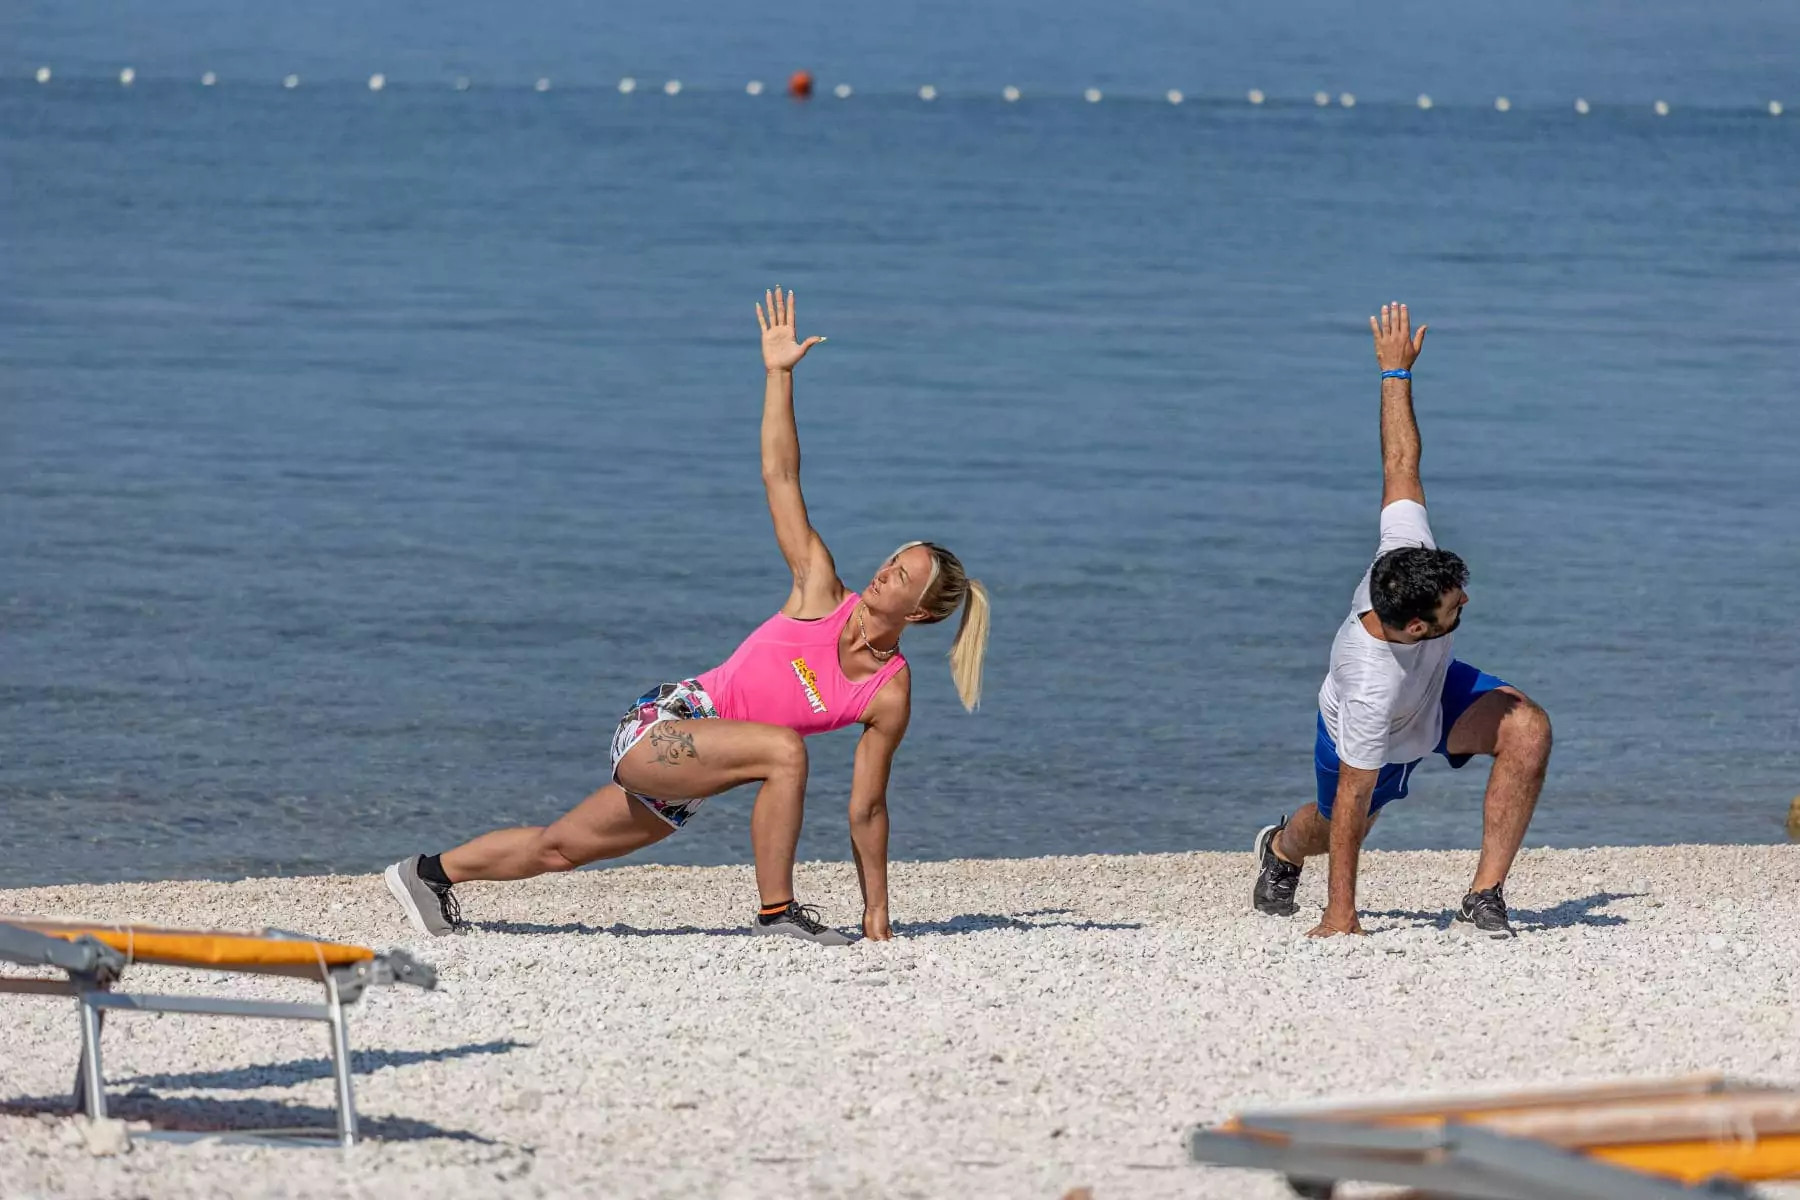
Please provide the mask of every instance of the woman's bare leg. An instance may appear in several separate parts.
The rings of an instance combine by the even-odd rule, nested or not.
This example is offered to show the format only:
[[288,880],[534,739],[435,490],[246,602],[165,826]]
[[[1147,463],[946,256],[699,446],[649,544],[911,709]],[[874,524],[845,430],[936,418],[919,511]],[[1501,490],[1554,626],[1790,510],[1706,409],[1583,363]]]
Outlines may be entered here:
[[660,798],[677,799],[709,797],[746,783],[762,782],[752,813],[751,830],[758,889],[764,907],[793,900],[793,867],[803,820],[809,757],[800,735],[785,727],[748,722],[710,719],[660,722],[618,763],[618,781],[635,792]]
[[[752,814],[751,830],[759,894],[765,906],[793,899],[793,868],[803,817],[808,758],[800,735],[780,726],[710,719],[660,722],[618,763],[618,780],[635,792],[671,800],[706,798],[750,782],[762,782]],[[473,880],[513,880],[573,869],[591,862],[624,856],[666,838],[674,828],[613,783],[596,792],[550,826],[509,828],[485,834],[440,856],[441,868],[453,884]]]
[[552,872],[567,871],[591,862],[621,857],[659,841],[671,834],[674,828],[629,796],[616,784],[610,784],[586,798],[581,804],[549,826],[508,828],[485,834],[440,856],[441,867],[453,884],[473,880],[518,880]]

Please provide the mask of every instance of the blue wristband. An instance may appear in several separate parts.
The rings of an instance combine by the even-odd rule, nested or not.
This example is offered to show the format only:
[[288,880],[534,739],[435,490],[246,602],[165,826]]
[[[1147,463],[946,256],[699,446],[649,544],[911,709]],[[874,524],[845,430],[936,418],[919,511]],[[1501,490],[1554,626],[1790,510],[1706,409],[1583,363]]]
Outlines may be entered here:
[[1410,381],[1412,377],[1409,369],[1397,369],[1393,370],[1386,370],[1381,373],[1381,379],[1400,379]]

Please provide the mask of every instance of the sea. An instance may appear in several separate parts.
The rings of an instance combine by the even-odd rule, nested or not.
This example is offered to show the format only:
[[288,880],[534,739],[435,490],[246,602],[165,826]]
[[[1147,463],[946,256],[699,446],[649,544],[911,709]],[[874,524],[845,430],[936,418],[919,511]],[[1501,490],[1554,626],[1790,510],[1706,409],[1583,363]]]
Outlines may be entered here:
[[[777,284],[797,292],[802,333],[827,335],[796,376],[807,501],[851,587],[903,540],[940,540],[992,589],[993,630],[984,704],[965,714],[949,682],[948,625],[907,634],[915,713],[890,786],[893,856],[910,859],[1247,849],[1257,827],[1311,798],[1315,700],[1332,638],[1375,547],[1381,485],[1370,313],[1398,299],[1430,326],[1415,389],[1436,536],[1473,570],[1457,655],[1521,687],[1552,714],[1557,746],[1528,846],[1779,841],[1800,773],[1800,75],[1800,8],[1784,0],[1615,4],[1192,0],[542,4],[14,0],[0,19],[0,884],[361,872],[504,825],[547,823],[606,781],[612,726],[646,687],[714,666],[787,595],[757,472],[761,372],[753,302]],[[1388,848],[1476,846],[1486,768],[1427,763],[1371,841]],[[814,739],[803,858],[845,859],[853,730]],[[752,792],[741,788],[634,862],[744,863]],[[796,70],[816,80],[808,102],[785,94]]]

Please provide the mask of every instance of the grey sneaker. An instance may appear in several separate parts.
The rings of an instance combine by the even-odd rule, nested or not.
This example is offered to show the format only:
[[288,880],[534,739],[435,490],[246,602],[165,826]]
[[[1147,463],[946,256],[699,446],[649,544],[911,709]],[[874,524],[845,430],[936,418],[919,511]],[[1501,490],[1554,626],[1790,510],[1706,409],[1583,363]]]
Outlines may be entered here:
[[751,923],[750,932],[753,936],[782,936],[806,941],[825,946],[846,946],[855,939],[820,922],[817,908],[790,903],[788,910],[767,922],[759,916]]
[[1510,922],[1501,886],[1467,894],[1455,918],[1456,922],[1471,925],[1475,931],[1492,938],[1501,939],[1515,937],[1515,932]]
[[438,887],[423,879],[418,872],[419,855],[390,865],[383,873],[387,888],[401,906],[410,924],[420,933],[431,936],[445,936],[463,928],[459,905],[450,887]]

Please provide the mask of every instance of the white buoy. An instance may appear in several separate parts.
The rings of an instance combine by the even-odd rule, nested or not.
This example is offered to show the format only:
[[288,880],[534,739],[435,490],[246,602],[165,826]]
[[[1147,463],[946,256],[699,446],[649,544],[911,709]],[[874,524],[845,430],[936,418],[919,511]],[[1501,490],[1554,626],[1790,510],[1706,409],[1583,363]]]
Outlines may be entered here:
[[51,68],[47,66],[42,66],[37,69],[35,76],[36,80],[40,84],[50,83],[52,76]]
[[1084,91],[1084,99],[1090,103],[1099,103],[1103,98],[1103,94],[1101,90],[1097,88],[1091,87]]
[[300,79],[296,74],[290,74],[285,76],[282,82],[284,88],[289,89],[295,89],[299,85]]
[[1770,101],[1768,105],[1768,113],[1772,116],[1779,116],[1783,114],[1783,104],[1779,101]]
[[384,89],[386,81],[384,74],[378,73],[371,75],[368,81],[368,86],[369,90],[378,92]]
[[935,100],[938,94],[936,88],[932,85],[927,84],[922,86],[918,90],[918,97],[923,101],[929,102]]
[[1321,107],[1326,107],[1331,103],[1329,94],[1323,91],[1319,91],[1314,94],[1313,99],[1316,106]]
[[1590,111],[1590,106],[1588,101],[1583,98],[1579,98],[1575,101],[1574,108],[1577,114],[1582,115],[1587,115]]
[[1166,94],[1167,101],[1172,105],[1178,105],[1182,103],[1185,98],[1182,92],[1176,89],[1169,89]]
[[1421,93],[1417,98],[1417,107],[1422,110],[1429,110],[1433,108],[1433,101],[1430,95]]
[[211,87],[217,84],[217,79],[216,72],[208,71],[202,74],[201,81],[202,86]]
[[1017,102],[1021,97],[1020,89],[1015,86],[1009,85],[1002,90],[1002,96],[1005,101],[1011,103]]
[[745,89],[747,95],[754,96],[758,96],[762,94],[764,90],[764,85],[761,81],[753,80],[747,83]]
[[121,70],[119,77],[119,81],[122,86],[130,86],[135,82],[136,74],[133,68],[128,67]]
[[1264,93],[1259,89],[1250,89],[1247,94],[1248,102],[1253,105],[1262,105],[1266,98]]
[[619,93],[627,95],[631,94],[636,90],[637,82],[633,77],[622,77],[617,85]]
[[1668,102],[1661,100],[1657,100],[1653,107],[1657,116],[1665,116],[1669,115],[1670,109]]
[[551,81],[546,77],[542,77],[537,79],[534,85],[535,90],[540,93],[548,92],[551,87]]
[[833,90],[835,96],[840,99],[848,99],[853,93],[853,88],[848,83],[839,83]]
[[1495,99],[1494,106],[1496,110],[1503,113],[1510,111],[1512,105],[1508,97],[1501,96]]
[[459,76],[454,83],[455,90],[461,92],[465,92],[469,90],[471,85],[470,79],[465,76]]
[[1356,97],[1351,93],[1345,92],[1340,94],[1339,99],[1339,104],[1345,108],[1353,108],[1356,103]]
[[682,83],[678,80],[670,80],[664,83],[663,89],[664,93],[669,96],[674,96],[679,95],[682,90]]

